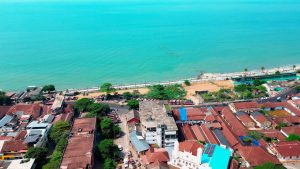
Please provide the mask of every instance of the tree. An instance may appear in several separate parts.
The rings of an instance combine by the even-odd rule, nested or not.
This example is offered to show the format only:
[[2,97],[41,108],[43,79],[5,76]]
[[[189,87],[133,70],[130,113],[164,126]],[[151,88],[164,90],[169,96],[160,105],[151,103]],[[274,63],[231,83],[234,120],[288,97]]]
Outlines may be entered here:
[[30,148],[29,148],[25,155],[25,158],[32,158],[36,159],[36,161],[39,166],[44,163],[47,155],[48,150],[46,148],[38,147],[32,147]]
[[0,105],[10,105],[12,102],[13,101],[9,98],[11,97],[6,96],[6,93],[2,91],[0,91]]
[[267,162],[263,164],[258,166],[255,166],[254,169],[284,169],[286,168],[281,165],[276,165],[270,162]]
[[114,160],[110,159],[105,159],[104,165],[104,169],[115,169],[116,167],[116,162]]
[[160,85],[154,85],[149,87],[149,92],[147,93],[147,97],[149,98],[162,100],[166,98],[165,94],[164,92],[165,88],[164,86],[159,84]]
[[107,95],[111,93],[116,91],[115,87],[114,89],[111,83],[103,83],[100,87],[100,92],[105,92]]
[[295,88],[295,89],[299,94],[300,90],[300,85],[296,87]]
[[253,140],[249,137],[243,137],[243,142],[247,144],[250,144],[252,141]]
[[50,138],[56,143],[58,143],[61,138],[65,135],[67,134],[67,132],[71,127],[69,123],[65,121],[57,121],[59,122],[55,123],[50,132]]
[[185,95],[186,97],[186,92],[182,86],[178,84],[173,84],[175,85],[169,85],[165,87],[165,91],[164,91],[166,98],[166,100],[177,99],[184,99]]
[[91,104],[90,103],[86,109],[90,112],[88,113],[92,115],[92,117],[97,117],[95,116],[99,117],[105,115],[110,112],[110,108],[108,104],[94,103]]
[[186,86],[190,86],[191,84],[189,80],[185,80],[184,83]]
[[129,92],[125,92],[124,91],[123,96],[126,100],[128,100],[132,99],[133,95]]
[[263,71],[264,73],[265,68],[263,65],[261,68],[262,73]]
[[300,136],[296,134],[289,134],[288,137],[285,138],[286,141],[300,141]]
[[129,100],[127,103],[127,105],[131,111],[132,109],[137,110],[139,107],[139,101],[137,100]]
[[254,79],[256,80],[253,80],[252,84],[255,86],[260,86],[265,83],[266,83],[266,81],[260,80],[258,79]]
[[79,109],[81,112],[86,111],[87,111],[88,107],[93,103],[90,99],[86,98],[81,98],[83,99],[80,99],[76,101],[74,107],[75,105],[75,108]]
[[282,127],[287,127],[289,125],[286,123],[279,123],[276,127],[276,129],[281,130]]
[[296,68],[296,65],[293,65],[293,70],[297,69]]
[[54,85],[50,84],[51,85],[47,85],[43,86],[42,91],[44,92],[48,92],[55,91],[56,90]]
[[101,155],[104,159],[112,158],[112,159],[116,158],[119,154],[119,151],[118,146],[114,144],[112,139],[105,139],[101,141],[97,146],[98,149]]
[[281,74],[279,70],[278,69],[275,73],[275,75],[280,75]]
[[113,133],[114,131],[113,129],[114,125],[112,121],[112,119],[105,117],[101,120],[100,127],[101,127],[102,135],[106,138],[110,138],[115,134]]

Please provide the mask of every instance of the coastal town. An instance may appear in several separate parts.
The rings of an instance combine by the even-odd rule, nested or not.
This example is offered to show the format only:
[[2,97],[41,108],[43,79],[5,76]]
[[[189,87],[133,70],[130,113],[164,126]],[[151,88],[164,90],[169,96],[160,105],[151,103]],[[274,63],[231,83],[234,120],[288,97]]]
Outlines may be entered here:
[[23,91],[0,91],[0,168],[5,169],[111,169],[119,168],[138,169],[241,169],[247,168],[262,169],[300,169],[300,67],[296,65],[286,69],[267,70],[263,68],[257,74],[247,70],[240,73],[223,75],[219,74],[201,74],[197,78],[175,82],[146,85],[114,86],[110,83],[102,83],[98,88],[77,90],[75,89],[57,90],[54,85],[36,86],[29,86]]

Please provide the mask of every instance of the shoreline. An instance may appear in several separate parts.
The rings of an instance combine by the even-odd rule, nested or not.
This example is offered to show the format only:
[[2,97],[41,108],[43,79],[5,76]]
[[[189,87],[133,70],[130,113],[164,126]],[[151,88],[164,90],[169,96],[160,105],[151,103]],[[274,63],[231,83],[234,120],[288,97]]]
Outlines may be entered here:
[[[184,83],[185,80],[189,80],[191,82],[197,82],[199,83],[204,82],[202,83],[213,81],[218,81],[231,80],[231,78],[239,77],[244,76],[260,76],[268,74],[275,74],[278,70],[282,73],[294,73],[298,70],[300,69],[300,64],[295,64],[296,67],[294,69],[293,65],[282,66],[280,67],[261,70],[249,70],[246,72],[241,72],[221,73],[205,73],[201,74],[196,77],[192,78],[187,78],[179,80],[156,82],[128,84],[124,85],[114,85],[112,86],[118,90],[124,90],[145,88],[154,85],[159,85],[157,84],[165,85],[180,84]],[[89,88],[74,89],[69,89],[61,90],[59,91],[64,91],[68,90],[70,92],[85,92],[90,93],[99,91],[99,87],[91,87]]]

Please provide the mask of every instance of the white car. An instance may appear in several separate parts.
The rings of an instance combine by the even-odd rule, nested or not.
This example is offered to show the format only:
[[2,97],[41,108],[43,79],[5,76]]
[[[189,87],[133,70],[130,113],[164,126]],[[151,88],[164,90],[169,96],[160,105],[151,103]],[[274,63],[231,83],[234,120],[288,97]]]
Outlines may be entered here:
[[125,158],[124,161],[124,168],[128,168],[129,166],[129,162],[127,158]]
[[120,145],[118,145],[118,148],[121,152],[123,149],[124,148]]

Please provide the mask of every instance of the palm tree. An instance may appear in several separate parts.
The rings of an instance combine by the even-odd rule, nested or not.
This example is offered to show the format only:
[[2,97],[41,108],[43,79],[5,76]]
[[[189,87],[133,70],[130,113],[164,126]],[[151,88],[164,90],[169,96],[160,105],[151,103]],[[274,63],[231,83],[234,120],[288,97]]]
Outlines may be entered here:
[[293,70],[297,69],[296,68],[296,65],[293,65]]
[[246,68],[244,69],[245,75],[245,77],[248,71],[248,69]]
[[264,73],[265,68],[263,65],[261,68],[262,73],[263,71]]

